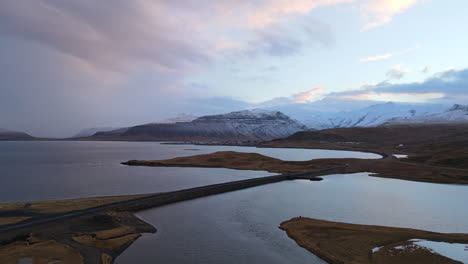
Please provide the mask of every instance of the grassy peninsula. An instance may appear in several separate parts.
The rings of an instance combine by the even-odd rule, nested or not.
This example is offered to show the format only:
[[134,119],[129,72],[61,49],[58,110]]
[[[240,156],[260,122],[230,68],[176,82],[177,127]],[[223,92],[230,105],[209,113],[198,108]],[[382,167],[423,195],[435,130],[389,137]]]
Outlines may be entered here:
[[298,217],[281,223],[280,228],[286,231],[289,237],[296,241],[300,246],[305,248],[325,260],[331,264],[390,264],[394,263],[405,264],[420,264],[433,263],[460,264],[461,262],[448,258],[431,251],[426,248],[413,245],[409,240],[416,239],[421,239],[442,242],[468,244],[468,234],[445,234],[412,229],[342,223],[299,217]]

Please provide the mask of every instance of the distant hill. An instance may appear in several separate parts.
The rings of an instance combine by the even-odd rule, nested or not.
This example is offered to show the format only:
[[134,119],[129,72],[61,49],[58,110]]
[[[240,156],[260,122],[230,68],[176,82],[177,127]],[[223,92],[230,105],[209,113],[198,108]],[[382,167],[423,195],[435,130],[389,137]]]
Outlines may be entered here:
[[[287,138],[274,140],[263,144],[264,146],[283,147],[303,147],[326,148],[350,150],[374,150],[386,153],[397,153],[402,152],[410,156],[404,161],[433,165],[468,169],[468,121],[467,123],[409,124],[400,124],[370,127],[337,128],[315,131],[305,131],[296,133]],[[462,107],[454,107],[451,111],[464,111]],[[468,180],[468,177],[463,179]]]
[[93,135],[98,132],[107,132],[109,131],[121,129],[122,128],[110,127],[97,127],[93,128],[87,128],[83,129],[73,136],[72,138],[77,138],[88,137]]
[[439,113],[429,114],[414,117],[396,118],[391,119],[386,122],[385,125],[394,125],[401,124],[399,125],[410,124],[447,124],[468,123],[468,106],[456,104],[447,110]]
[[200,117],[198,116],[196,116],[184,114],[180,114],[175,117],[166,119],[156,122],[157,123],[169,123],[186,122],[190,122]]
[[[128,127],[96,127],[92,128],[87,128],[83,129],[73,136],[72,138],[79,138],[90,137],[99,132],[106,132],[113,135],[114,136],[119,135],[126,131]],[[165,124],[181,122],[190,122],[199,117],[195,116],[183,114],[180,114],[175,117],[166,119],[152,123],[150,124]]]
[[0,140],[23,140],[32,139],[35,138],[26,133],[17,131],[12,131],[0,128]]
[[147,124],[128,128],[126,131],[119,131],[99,132],[93,135],[93,138],[104,139],[145,140],[180,140],[187,141],[191,140],[202,141],[238,141],[261,140],[267,140],[286,137],[295,133],[307,129],[304,125],[280,112],[257,109],[234,112],[226,114],[205,116],[197,118],[190,122],[158,123]]

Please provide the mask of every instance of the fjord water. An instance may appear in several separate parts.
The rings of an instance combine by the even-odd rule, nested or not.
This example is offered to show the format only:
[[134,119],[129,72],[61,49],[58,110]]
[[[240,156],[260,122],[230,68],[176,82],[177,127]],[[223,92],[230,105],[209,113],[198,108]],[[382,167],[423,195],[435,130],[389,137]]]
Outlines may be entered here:
[[[158,232],[154,234],[145,234],[133,244],[116,260],[116,264],[147,263],[325,263],[311,253],[301,248],[278,227],[281,222],[297,216],[302,216],[342,222],[416,228],[440,232],[468,233],[468,209],[468,186],[435,184],[369,177],[365,172],[351,175],[329,175],[321,183],[302,180],[280,182],[169,205],[141,212],[137,215],[157,228]],[[177,168],[133,167],[121,166],[120,162],[132,159],[162,159],[228,150],[259,153],[286,160],[301,160],[330,157],[379,158],[369,153],[292,149],[273,149],[221,146],[168,145],[153,142],[0,142],[0,202],[40,200],[157,192],[174,190],[253,177],[266,176],[267,172],[204,168]]]
[[217,146],[171,145],[155,142],[64,142],[52,141],[48,142],[0,142],[0,203],[20,201],[28,201],[118,195],[150,193],[170,191],[255,177],[266,176],[270,173],[259,171],[245,171],[222,169],[192,168],[132,167],[124,166],[119,163],[133,159],[165,159],[183,156],[203,154],[226,150],[261,153],[273,157],[288,160],[305,160],[317,158],[336,157],[347,157],[378,158],[378,155],[366,153],[325,150],[281,149],[247,147]]
[[321,183],[302,180],[288,181],[212,196],[152,209],[136,214],[141,218],[154,225],[159,231],[155,234],[146,234],[138,240],[117,259],[117,264],[142,263],[290,263],[326,263],[309,252],[301,248],[278,227],[280,223],[294,217],[301,216],[333,221],[363,224],[414,228],[440,232],[468,233],[468,186],[435,184],[369,177],[366,173],[344,175],[329,175]]

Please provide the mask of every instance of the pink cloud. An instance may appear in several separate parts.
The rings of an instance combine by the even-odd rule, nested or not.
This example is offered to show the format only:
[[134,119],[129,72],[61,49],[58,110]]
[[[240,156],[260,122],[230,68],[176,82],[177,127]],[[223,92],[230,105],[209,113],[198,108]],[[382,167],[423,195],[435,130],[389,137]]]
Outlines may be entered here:
[[394,54],[390,53],[386,54],[379,55],[373,56],[371,56],[363,58],[360,59],[360,62],[368,62],[382,60],[388,59],[394,56]]
[[363,9],[367,13],[372,17],[371,21],[364,25],[362,29],[367,30],[389,23],[395,15],[399,14],[417,4],[418,0],[369,0],[364,4]]
[[318,88],[313,88],[307,91],[302,92],[295,94],[291,96],[293,102],[296,103],[304,103],[309,102],[315,99],[319,99],[317,97],[326,89],[323,87],[316,87]]
[[359,59],[360,62],[371,62],[376,61],[389,59],[393,57],[398,55],[402,55],[416,50],[420,48],[422,46],[418,45],[417,46],[400,51],[389,53],[378,55],[366,57]]
[[252,12],[247,14],[247,25],[251,27],[263,27],[273,23],[282,18],[286,16],[292,15],[296,15],[307,14],[312,10],[319,7],[339,4],[352,2],[355,0],[318,0],[314,1],[308,0],[265,0],[263,1],[255,1],[258,3],[252,11]]
[[[79,1],[65,1],[23,0],[21,1],[5,1],[0,3],[0,33],[35,42],[55,51],[84,61],[94,67],[117,72],[124,72],[134,69],[137,63],[148,63],[161,70],[180,70],[208,61],[227,50],[236,50],[248,48],[248,42],[269,26],[278,25],[290,18],[307,15],[316,8],[347,3],[353,3],[364,6],[363,11],[370,14],[377,20],[366,26],[388,22],[395,15],[414,5],[417,0],[258,0],[247,1],[227,0],[206,0],[201,4],[195,1],[167,0],[104,1],[83,0]],[[368,59],[378,60],[383,56]],[[258,45],[262,48],[269,45]]]

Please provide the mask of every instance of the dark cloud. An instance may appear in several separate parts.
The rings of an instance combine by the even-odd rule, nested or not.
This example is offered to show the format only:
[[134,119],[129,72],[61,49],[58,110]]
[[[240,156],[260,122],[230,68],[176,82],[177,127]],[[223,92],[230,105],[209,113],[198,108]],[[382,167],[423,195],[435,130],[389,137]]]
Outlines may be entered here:
[[337,93],[328,94],[327,97],[334,98],[345,98],[353,100],[367,100],[379,97],[386,98],[402,96],[411,97],[416,101],[419,99],[435,103],[442,103],[446,104],[457,103],[466,104],[465,100],[468,100],[468,69],[464,69],[462,70],[450,70],[436,74],[422,82],[405,83],[395,84],[389,81],[385,81],[374,85],[369,85],[361,86],[360,89]]
[[0,6],[0,33],[6,34],[39,43],[67,55],[75,57],[97,67],[115,71],[125,71],[137,61],[149,62],[163,68],[173,69],[182,67],[186,64],[205,60],[209,57],[202,46],[203,42],[197,39],[193,28],[178,21],[166,19],[171,9],[161,1],[158,6],[152,6],[141,1],[127,1],[123,0],[107,1],[100,1],[82,0],[78,1],[64,0],[26,0],[22,1],[1,1]]
[[15,130],[25,131],[37,136],[51,136],[64,137],[72,135],[84,127],[111,126],[117,127],[144,123],[157,120],[175,112],[179,104],[188,98],[186,92],[173,81],[178,75],[154,72],[133,78],[131,86],[127,84],[125,79],[116,78],[106,75],[106,72],[90,76],[78,73],[78,69],[72,66],[64,67],[67,63],[67,57],[54,52],[37,44],[20,42],[0,36],[0,43],[2,43],[0,66],[0,127]]
[[468,93],[468,68],[463,70],[451,70],[436,74],[432,77],[425,80],[426,81],[421,82],[402,84],[397,84],[385,83],[375,86],[374,90],[382,92],[405,93],[434,93],[455,94],[459,93],[466,94]]
[[[347,1],[343,0],[326,1],[319,3],[297,0],[256,0],[252,1],[214,0],[192,1],[172,0],[13,0],[0,2],[0,127],[26,131],[38,136],[71,136],[84,127],[114,126],[118,127],[155,121],[184,111],[190,113],[198,108],[204,114],[236,110],[248,107],[247,103],[227,98],[211,98],[212,94],[201,93],[209,99],[194,99],[197,90],[183,86],[183,80],[190,72],[202,69],[226,51],[237,54],[250,52],[255,55],[284,56],[297,54],[306,45],[328,46],[334,42],[330,28],[316,21],[307,21],[292,28],[285,28],[280,25],[291,17],[305,17],[314,7]],[[239,46],[219,45],[224,44],[239,41]]]

